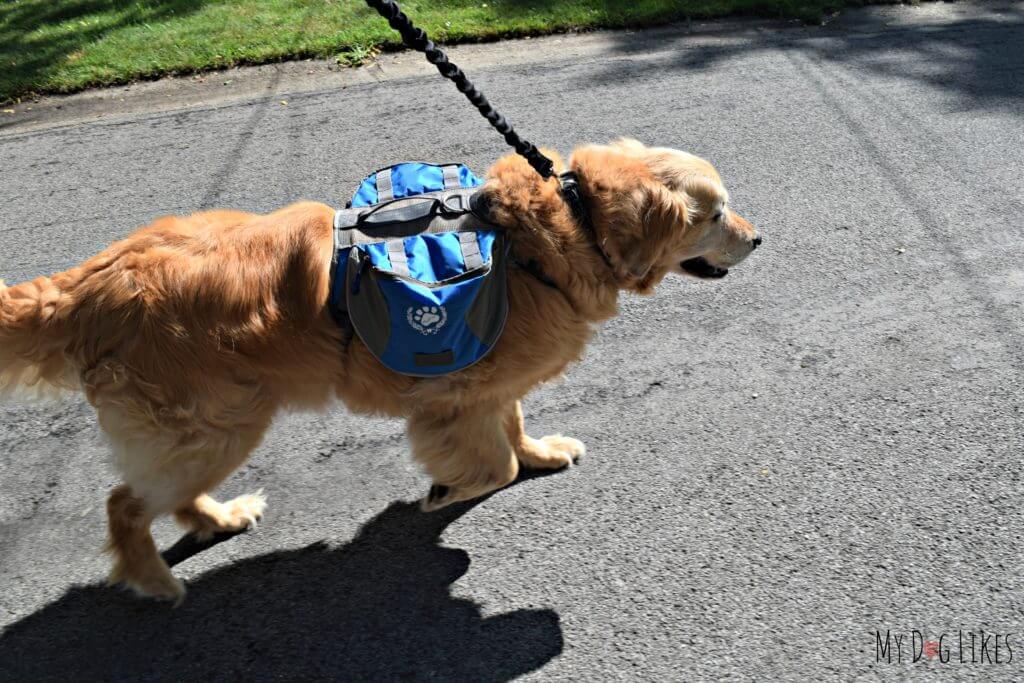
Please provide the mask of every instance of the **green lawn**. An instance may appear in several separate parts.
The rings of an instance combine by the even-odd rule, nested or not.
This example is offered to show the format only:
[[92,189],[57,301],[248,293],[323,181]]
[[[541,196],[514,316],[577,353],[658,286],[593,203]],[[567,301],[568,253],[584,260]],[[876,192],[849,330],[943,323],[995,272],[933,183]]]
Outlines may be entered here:
[[[380,49],[398,46],[397,36],[382,19],[358,0],[0,0],[0,102],[36,93],[77,91],[86,87],[122,83],[141,78],[301,57],[336,57],[343,63],[356,63]],[[656,24],[688,17],[699,18],[740,13],[813,19],[841,6],[865,4],[864,0],[410,0],[400,3],[406,13],[438,42],[472,41],[582,29]]]

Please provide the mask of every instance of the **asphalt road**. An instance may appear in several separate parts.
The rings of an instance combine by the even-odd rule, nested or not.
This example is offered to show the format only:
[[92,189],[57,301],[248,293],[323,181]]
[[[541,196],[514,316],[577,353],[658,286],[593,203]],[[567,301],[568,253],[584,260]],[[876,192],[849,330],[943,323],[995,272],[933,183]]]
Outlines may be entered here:
[[[81,401],[0,409],[0,679],[232,679],[603,680],[1024,679],[1024,565],[1021,554],[1024,429],[1024,249],[1024,4],[932,5],[851,13],[823,28],[733,23],[511,43],[456,51],[475,81],[530,140],[561,148],[625,135],[698,153],[716,162],[739,209],[765,234],[763,248],[721,282],[670,279],[652,298],[629,298],[564,382],[538,389],[525,403],[530,433],[571,433],[590,446],[585,461],[569,472],[527,479],[483,501],[425,517],[411,504],[429,484],[410,459],[400,422],[349,416],[344,410],[282,417],[252,461],[222,487],[224,497],[265,487],[271,504],[262,526],[179,563],[190,596],[177,611],[102,587],[105,492],[116,483],[89,407]],[[267,211],[303,196],[341,204],[364,173],[402,159],[463,160],[482,170],[506,150],[452,87],[403,54],[332,89],[280,81],[258,97],[25,129],[0,129],[0,274],[10,282],[67,268],[157,215],[218,205]],[[958,631],[1004,635],[999,661],[958,662]],[[952,661],[910,661],[913,629],[952,648]],[[905,633],[903,663],[876,662],[877,630]],[[173,545],[181,533],[167,521],[154,530],[161,548]]]

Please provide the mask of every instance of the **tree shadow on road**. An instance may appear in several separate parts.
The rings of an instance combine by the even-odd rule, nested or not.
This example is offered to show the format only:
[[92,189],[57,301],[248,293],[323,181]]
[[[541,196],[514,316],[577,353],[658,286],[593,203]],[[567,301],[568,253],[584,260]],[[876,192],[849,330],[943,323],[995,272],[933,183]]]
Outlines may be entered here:
[[[707,25],[690,34],[682,25],[656,31],[640,42],[628,34],[622,34],[608,68],[595,79],[602,83],[661,77],[666,69],[709,70],[722,63],[761,51],[777,51],[801,54],[824,65],[841,65],[887,77],[922,82],[956,96],[965,106],[983,109],[1019,108],[1024,96],[1024,10],[1018,4],[984,6],[992,15],[909,25],[891,25],[891,17],[879,11],[857,13],[826,27],[794,27],[744,32],[727,23]],[[629,59],[633,55],[647,55],[668,49],[670,53],[641,60]]]
[[414,503],[394,503],[362,527],[356,539],[336,549],[322,543],[247,559],[214,570],[189,583],[189,595],[179,609],[138,600],[123,592],[98,586],[76,587],[40,611],[9,627],[0,637],[0,659],[6,680],[72,679],[81,680],[285,679],[386,680],[452,680],[505,681],[539,668],[562,652],[563,641],[558,614],[549,609],[524,609],[484,618],[478,604],[450,595],[450,585],[466,572],[470,561],[465,551],[439,545],[443,530],[473,507],[477,500],[423,515]]

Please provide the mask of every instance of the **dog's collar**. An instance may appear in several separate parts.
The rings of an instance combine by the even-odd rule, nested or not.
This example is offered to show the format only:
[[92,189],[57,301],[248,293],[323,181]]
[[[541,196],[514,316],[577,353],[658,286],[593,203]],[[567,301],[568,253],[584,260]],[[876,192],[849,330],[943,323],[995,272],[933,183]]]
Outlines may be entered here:
[[598,236],[592,221],[578,176],[574,171],[566,171],[557,176],[560,186],[561,196],[568,206],[574,218],[589,236],[593,245],[614,276],[616,269],[614,264],[604,248],[603,240]]

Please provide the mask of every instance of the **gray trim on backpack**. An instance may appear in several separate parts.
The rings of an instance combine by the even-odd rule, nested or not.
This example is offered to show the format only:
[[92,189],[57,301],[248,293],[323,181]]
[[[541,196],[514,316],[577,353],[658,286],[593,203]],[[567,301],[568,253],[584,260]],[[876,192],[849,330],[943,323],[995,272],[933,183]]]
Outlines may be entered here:
[[391,264],[392,272],[398,275],[406,277],[411,277],[408,262],[408,258],[405,249],[404,240],[398,239],[386,241],[386,245],[389,259]]
[[464,262],[464,266],[466,270],[474,270],[480,268],[484,262],[479,246],[476,233],[472,232],[459,232],[458,236],[460,247]]
[[473,212],[471,199],[479,188],[462,188],[418,195],[372,206],[336,210],[334,220],[335,250],[362,244],[371,244],[394,238],[404,238],[422,234],[434,234],[467,230],[499,230],[501,229]]
[[459,176],[459,165],[442,165],[443,181],[443,186],[445,190],[460,188],[461,184]]
[[376,174],[376,185],[378,196],[377,202],[391,201],[394,197],[394,193],[391,176],[391,168],[379,170]]

